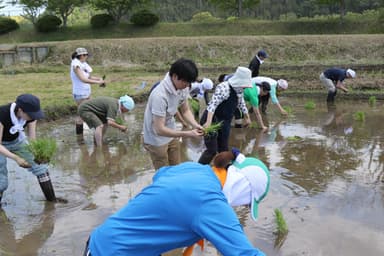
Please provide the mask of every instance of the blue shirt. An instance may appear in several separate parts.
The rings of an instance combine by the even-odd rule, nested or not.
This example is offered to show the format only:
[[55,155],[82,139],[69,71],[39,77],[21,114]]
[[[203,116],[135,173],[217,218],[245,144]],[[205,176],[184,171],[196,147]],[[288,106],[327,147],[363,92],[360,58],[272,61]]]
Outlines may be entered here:
[[236,215],[224,196],[220,182],[212,170],[210,166],[191,162],[187,162],[176,166],[168,166],[160,168],[153,179],[153,183],[144,189],[123,208],[111,216],[100,226],[92,232],[89,247],[92,256],[116,256],[120,255],[129,256],[156,256],[171,250],[189,246],[201,239],[206,238],[224,255],[250,255],[264,256],[264,253],[253,247],[248,240]]
[[329,79],[333,81],[334,82],[341,81],[341,82],[345,80],[346,76],[346,71],[345,69],[335,68],[331,68],[324,71],[324,76]]

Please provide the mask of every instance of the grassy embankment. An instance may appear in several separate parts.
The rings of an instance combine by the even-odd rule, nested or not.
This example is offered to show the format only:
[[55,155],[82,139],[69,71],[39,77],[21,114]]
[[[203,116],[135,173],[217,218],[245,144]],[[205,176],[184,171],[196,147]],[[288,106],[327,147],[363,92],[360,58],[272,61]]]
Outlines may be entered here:
[[[106,74],[108,83],[106,88],[93,87],[93,96],[106,95],[117,97],[126,93],[134,96],[139,101],[144,101],[150,86],[155,82],[162,78],[172,62],[179,57],[186,57],[194,59],[199,66],[201,76],[216,78],[221,73],[233,72],[238,65],[247,66],[250,60],[257,50],[261,48],[266,49],[271,56],[261,67],[261,74],[275,78],[286,78],[289,82],[289,90],[283,94],[307,93],[324,96],[326,92],[322,89],[318,77],[321,71],[330,66],[350,67],[356,69],[358,75],[356,79],[346,81],[353,88],[347,97],[358,97],[376,95],[380,98],[384,91],[383,61],[384,51],[384,34],[355,35],[323,35],[275,36],[271,35],[253,36],[211,36],[197,37],[193,36],[152,38],[146,37],[122,39],[101,39],[68,41],[34,42],[25,44],[33,44],[46,45],[50,47],[50,53],[48,57],[43,63],[31,65],[19,65],[2,68],[0,76],[2,91],[0,98],[0,104],[6,103],[15,98],[18,94],[26,92],[33,93],[41,97],[43,106],[49,116],[53,118],[74,112],[75,108],[71,95],[71,82],[69,76],[70,55],[77,46],[86,47],[93,55],[89,60],[96,76]],[[143,80],[148,84],[144,89],[137,89]],[[11,39],[7,43],[14,43]],[[11,35],[7,35],[9,40]]]

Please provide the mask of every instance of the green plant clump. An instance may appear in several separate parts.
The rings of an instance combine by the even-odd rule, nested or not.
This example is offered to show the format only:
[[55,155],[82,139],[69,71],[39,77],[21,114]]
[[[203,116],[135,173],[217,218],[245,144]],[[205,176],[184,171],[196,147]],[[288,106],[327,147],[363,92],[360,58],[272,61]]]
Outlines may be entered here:
[[96,29],[98,28],[102,28],[107,26],[111,23],[113,22],[113,18],[111,15],[104,13],[102,14],[97,14],[91,17],[90,21],[92,28]]
[[370,96],[369,99],[369,105],[373,106],[374,105],[376,104],[376,97],[374,96]]
[[43,16],[37,20],[36,25],[36,27],[37,31],[45,33],[49,32],[56,31],[62,23],[61,19],[54,15],[45,15]]
[[155,14],[148,10],[144,9],[145,10],[141,10],[133,14],[130,20],[132,23],[138,26],[152,26],[159,22],[159,17]]
[[279,209],[276,208],[274,211],[275,215],[275,217],[277,228],[277,234],[280,235],[286,235],[288,232],[288,228],[282,213]]
[[293,112],[293,111],[291,107],[289,106],[284,106],[283,108],[290,116]]
[[353,116],[356,121],[362,121],[362,123],[365,119],[365,113],[362,111],[358,111],[356,112],[355,112]]
[[123,125],[124,123],[124,121],[122,117],[120,116],[119,116],[115,118],[115,122],[120,125]]
[[304,109],[315,109],[316,105],[314,101],[311,100],[307,102],[304,107],[306,108]]
[[200,109],[200,105],[199,101],[191,98],[188,99],[189,103],[189,104],[193,113],[199,113]]
[[19,29],[19,24],[14,20],[10,18],[6,17],[0,17],[0,35],[3,34],[7,33],[14,30]]
[[222,122],[218,122],[220,123],[214,123],[210,125],[211,126],[205,128],[204,131],[205,136],[212,136],[216,134],[221,127],[222,126]]
[[52,158],[56,152],[57,147],[56,142],[54,139],[48,138],[39,138],[29,142],[27,146],[27,150],[29,150],[34,156],[34,161],[39,164],[51,162]]

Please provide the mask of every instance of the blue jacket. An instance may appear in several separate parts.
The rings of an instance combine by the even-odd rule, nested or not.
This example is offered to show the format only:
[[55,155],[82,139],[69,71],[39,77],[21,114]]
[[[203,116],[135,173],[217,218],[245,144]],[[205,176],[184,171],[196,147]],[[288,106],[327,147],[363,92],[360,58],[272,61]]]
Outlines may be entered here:
[[224,256],[251,255],[264,256],[264,253],[253,247],[246,237],[235,213],[222,192],[222,186],[210,166],[191,162],[187,162],[176,166],[161,167],[153,178],[153,183],[144,189],[123,208],[111,216],[100,226],[93,231],[91,235],[89,247],[92,256],[116,256],[120,255],[129,256],[157,256],[173,249],[189,246],[201,239],[206,237]]

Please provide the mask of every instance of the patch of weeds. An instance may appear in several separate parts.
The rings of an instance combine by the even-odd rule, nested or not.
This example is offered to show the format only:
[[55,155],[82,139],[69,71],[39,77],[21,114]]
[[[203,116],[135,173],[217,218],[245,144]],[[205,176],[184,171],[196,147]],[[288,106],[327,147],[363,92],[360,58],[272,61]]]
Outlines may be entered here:
[[369,99],[369,105],[374,106],[376,103],[376,97],[374,96],[370,96]]
[[310,110],[315,109],[316,105],[314,101],[311,100],[307,102],[306,103],[304,106],[306,110],[307,109]]
[[28,142],[30,143],[26,145],[27,150],[29,150],[34,156],[34,161],[39,164],[46,163],[50,163],[52,160],[52,158],[56,152],[57,146],[56,142],[54,139],[50,138],[39,138]]
[[356,112],[355,112],[353,116],[354,120],[363,122],[364,120],[365,122],[365,113],[362,111],[358,111]]
[[209,127],[204,128],[204,132],[205,136],[212,136],[216,134],[217,134],[218,130],[221,128],[222,124],[222,122],[218,122],[220,123],[215,123],[211,124]]

